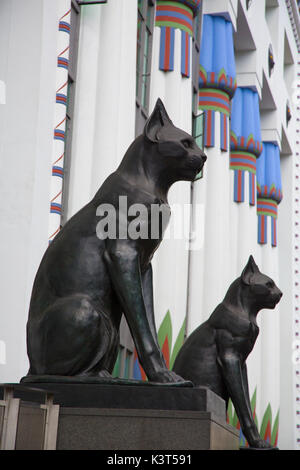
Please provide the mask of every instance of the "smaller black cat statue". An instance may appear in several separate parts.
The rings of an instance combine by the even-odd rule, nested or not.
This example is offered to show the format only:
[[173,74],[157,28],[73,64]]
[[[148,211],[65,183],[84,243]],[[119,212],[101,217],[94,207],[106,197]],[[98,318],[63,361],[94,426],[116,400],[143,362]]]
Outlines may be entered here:
[[231,398],[241,425],[242,430],[251,448],[263,449],[272,448],[270,444],[264,441],[260,436],[252,415],[250,402],[246,364],[246,360],[253,348],[259,332],[255,317],[262,308],[274,309],[283,295],[272,279],[260,272],[252,256],[251,255],[240,277],[231,284],[223,301],[215,309],[209,319],[197,328],[188,338],[179,352],[174,365],[173,370],[182,377],[191,381],[197,386],[204,386],[209,388],[224,399],[227,406],[229,398]]

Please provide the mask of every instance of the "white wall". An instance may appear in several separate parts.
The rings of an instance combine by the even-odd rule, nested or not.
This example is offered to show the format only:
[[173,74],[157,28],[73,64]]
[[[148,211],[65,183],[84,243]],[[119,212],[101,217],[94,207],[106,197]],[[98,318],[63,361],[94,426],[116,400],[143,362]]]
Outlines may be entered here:
[[1,290],[0,339],[6,343],[6,364],[0,364],[0,382],[17,382],[27,371],[25,328],[29,301],[34,275],[47,244],[49,208],[49,193],[51,173],[51,159],[53,128],[53,117],[55,98],[56,42],[57,21],[56,14],[56,0],[29,0],[25,2],[14,0],[2,0],[0,7],[0,79],[6,83],[6,104],[0,107],[1,149],[1,157],[0,191],[2,202],[0,211],[1,223],[0,263]]

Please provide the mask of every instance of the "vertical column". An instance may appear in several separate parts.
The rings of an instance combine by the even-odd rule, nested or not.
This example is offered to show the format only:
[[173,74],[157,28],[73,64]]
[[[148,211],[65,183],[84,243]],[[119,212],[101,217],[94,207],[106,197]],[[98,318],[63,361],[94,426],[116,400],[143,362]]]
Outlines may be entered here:
[[54,138],[52,165],[51,191],[50,200],[49,235],[49,242],[51,242],[60,229],[62,192],[63,180],[63,169],[65,145],[66,115],[68,80],[69,49],[71,4],[71,0],[64,0],[59,2],[58,8],[59,15],[57,29],[58,27],[57,40],[57,61],[56,84],[56,100],[54,128],[53,138]]
[[[262,154],[257,162],[257,205],[258,227],[258,242],[261,246],[261,270],[273,279],[275,283],[279,285],[279,263],[277,245],[277,223],[278,205],[281,201],[282,195],[280,160],[280,153],[278,145],[264,141]],[[261,415],[261,434],[263,438],[273,444],[277,444],[279,419],[280,387],[280,303],[274,311],[267,310],[260,312],[261,320],[261,393],[260,399],[261,405],[260,411]]]
[[[181,345],[184,337],[187,306],[187,297],[190,215],[190,182],[177,182],[169,191],[169,202],[172,212],[170,225],[166,235],[167,239],[163,241],[153,262],[154,274],[154,296],[157,328],[159,332],[160,342],[164,345],[163,352],[171,368],[177,350]],[[197,13],[200,2],[195,0],[170,2],[158,0],[156,4],[156,25],[154,30],[152,72],[150,98],[150,107],[152,109],[158,97],[162,99],[175,126],[184,129],[191,134],[192,108],[191,65],[190,53],[193,24],[193,18]]]
[[230,184],[229,159],[229,127],[230,101],[234,94],[236,86],[233,41],[233,31],[231,23],[220,16],[204,15],[203,22],[200,56],[199,79],[199,111],[203,110],[205,114],[204,143],[207,157],[202,179],[194,183],[193,200],[193,212],[197,211],[197,206],[202,215],[198,222],[204,224],[203,237],[203,244],[200,239],[199,249],[191,250],[190,261],[189,311],[188,334],[210,315],[214,309],[222,300],[235,275],[232,271],[232,255],[230,249]]
[[[232,202],[231,215],[235,218],[232,227],[232,250],[236,253],[235,262],[236,276],[240,275],[251,253],[260,268],[262,268],[259,248],[257,244],[256,186],[256,161],[262,150],[258,94],[251,89],[238,87],[236,91],[232,104],[230,143],[230,164],[232,184],[231,191]],[[250,393],[255,414],[259,416],[260,412],[258,399],[261,395],[261,372],[260,368],[261,340],[260,335],[247,361]]]

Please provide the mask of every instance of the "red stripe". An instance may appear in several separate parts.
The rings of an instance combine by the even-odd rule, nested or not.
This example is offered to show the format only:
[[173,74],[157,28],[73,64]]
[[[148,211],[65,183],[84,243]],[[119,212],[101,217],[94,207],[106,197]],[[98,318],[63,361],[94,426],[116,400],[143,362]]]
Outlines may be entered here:
[[229,103],[229,97],[219,93],[212,91],[200,91],[200,96],[207,97],[213,97],[221,99],[228,103]]
[[164,21],[174,23],[178,23],[182,25],[187,27],[192,34],[193,31],[192,26],[186,21],[179,18],[176,18],[168,16],[159,16],[161,17],[157,18],[157,21]]
[[59,55],[58,57],[62,56],[69,48],[69,46],[67,46]]
[[[193,16],[191,12],[189,12],[184,9],[180,7],[176,7],[171,5],[166,6],[164,5],[157,5],[156,11],[164,11],[168,12],[169,11],[173,11],[177,12],[186,16],[190,19],[193,20]],[[157,17],[158,21],[160,17]]]
[[211,111],[208,111],[207,114],[207,144],[210,145],[211,145],[211,133],[212,129],[211,128],[212,124],[212,120]]
[[238,191],[237,198],[238,196],[238,201],[241,201],[242,187],[242,174],[241,170],[238,170]]
[[268,208],[264,209],[265,208],[260,208],[258,207],[257,211],[259,215],[260,211],[262,212],[266,212],[271,215],[271,214],[275,214],[273,215],[277,216],[277,212]]
[[251,201],[253,204],[254,206],[255,202],[255,174],[251,174],[252,182],[252,201]]
[[227,118],[224,114],[224,134],[225,138],[224,139],[225,144],[225,148],[226,150],[228,146],[227,139]]
[[241,137],[241,145],[244,146],[244,139],[245,141],[244,137]]
[[267,205],[274,208],[275,207],[277,207],[276,203],[274,203],[267,201],[260,201],[259,199],[258,204],[258,205],[261,204]]
[[206,77],[202,71],[200,69],[199,75],[200,73],[200,77],[204,80],[202,81],[206,82]]
[[71,11],[71,9],[69,9],[60,19],[60,21],[68,15]]
[[221,108],[229,112],[229,106],[223,105],[224,104],[214,102],[206,101],[199,100],[199,106],[213,106],[219,108]]
[[165,48],[164,69],[167,70],[169,69],[170,55],[170,38],[171,32],[169,27],[166,28]]
[[263,215],[261,218],[261,239],[263,243],[265,240],[264,236],[265,230],[264,231],[265,227],[265,218]]
[[176,11],[176,12],[184,14],[192,19],[193,17],[192,12],[190,11],[188,11],[183,8],[179,6],[169,5],[168,6],[164,5],[157,5],[156,10],[159,11],[165,11],[163,10],[170,11]]
[[252,164],[245,163],[233,162],[232,160],[231,166],[234,167],[235,165],[238,166],[242,166],[248,168],[254,169],[255,171],[256,167],[251,165]]

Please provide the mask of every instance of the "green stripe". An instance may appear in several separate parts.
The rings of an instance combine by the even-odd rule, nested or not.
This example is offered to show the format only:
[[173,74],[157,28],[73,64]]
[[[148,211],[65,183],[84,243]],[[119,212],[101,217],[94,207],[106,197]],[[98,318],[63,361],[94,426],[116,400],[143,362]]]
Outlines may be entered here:
[[256,174],[256,171],[254,169],[250,168],[240,165],[230,164],[230,169],[234,170],[238,170],[247,171],[250,173]]
[[277,215],[274,214],[266,211],[264,210],[259,210],[258,208],[257,213],[259,215],[263,215],[270,216],[276,219],[277,219]]
[[253,154],[253,153],[248,152],[241,150],[242,151],[236,150],[234,150],[230,152],[232,153],[230,154],[235,155],[241,155],[246,156],[246,157],[251,159],[254,162],[256,162],[256,158]]
[[199,91],[201,96],[202,91],[205,92],[213,92],[218,94],[225,98],[229,105],[229,97],[227,93],[222,90],[209,87],[207,88],[201,88]]
[[226,110],[222,108],[216,107],[218,106],[204,105],[199,105],[199,109],[206,110],[210,110],[217,111],[226,115],[229,116],[229,112]]
[[266,198],[258,197],[257,200],[259,202],[265,202],[272,203],[274,206],[274,208],[278,206],[277,202],[270,198]]
[[168,6],[180,7],[181,8],[189,13],[193,16],[193,12],[192,9],[184,4],[173,1],[169,1],[159,0],[157,1],[157,5]]

